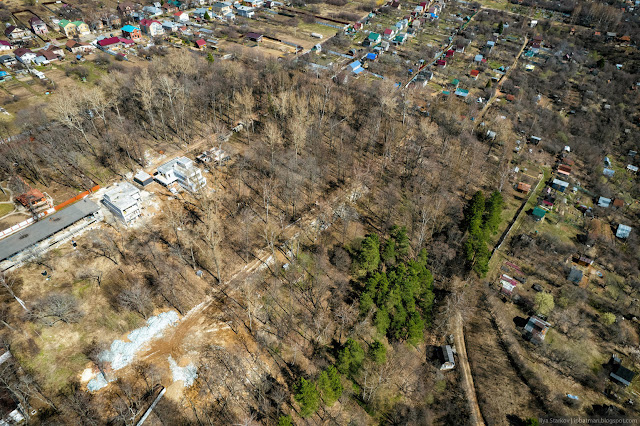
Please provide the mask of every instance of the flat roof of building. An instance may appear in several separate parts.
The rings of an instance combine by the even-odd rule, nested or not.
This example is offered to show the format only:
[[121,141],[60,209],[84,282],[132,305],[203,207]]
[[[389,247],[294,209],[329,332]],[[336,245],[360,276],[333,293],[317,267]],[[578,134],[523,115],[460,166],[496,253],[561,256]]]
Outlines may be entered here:
[[0,241],[0,261],[7,259],[40,242],[64,229],[85,217],[99,211],[100,207],[93,202],[85,198],[73,204],[66,208],[46,217],[26,228],[1,240]]

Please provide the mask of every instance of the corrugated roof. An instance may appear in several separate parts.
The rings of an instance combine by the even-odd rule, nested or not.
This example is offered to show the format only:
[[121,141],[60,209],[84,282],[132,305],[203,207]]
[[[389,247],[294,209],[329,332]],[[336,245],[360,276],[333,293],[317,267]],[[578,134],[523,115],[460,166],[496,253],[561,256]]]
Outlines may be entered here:
[[64,209],[59,211],[52,215],[44,218],[30,226],[4,239],[0,240],[0,261],[11,257],[57,233],[85,217],[99,211],[99,206],[85,198]]

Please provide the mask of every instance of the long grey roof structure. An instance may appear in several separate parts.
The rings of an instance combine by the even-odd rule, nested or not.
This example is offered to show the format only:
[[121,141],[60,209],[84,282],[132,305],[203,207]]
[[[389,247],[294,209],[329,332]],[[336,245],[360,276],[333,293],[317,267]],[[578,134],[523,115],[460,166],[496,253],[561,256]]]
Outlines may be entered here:
[[0,241],[0,261],[7,259],[40,242],[55,234],[82,219],[100,210],[100,207],[95,203],[85,198],[51,215],[46,217],[22,230],[5,238]]

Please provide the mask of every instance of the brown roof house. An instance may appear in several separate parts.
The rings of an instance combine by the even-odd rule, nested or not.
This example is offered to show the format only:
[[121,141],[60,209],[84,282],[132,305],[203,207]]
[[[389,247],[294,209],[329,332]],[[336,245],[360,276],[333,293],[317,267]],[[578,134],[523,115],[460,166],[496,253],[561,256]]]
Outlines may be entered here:
[[525,337],[533,343],[540,344],[544,341],[546,334],[548,329],[551,325],[547,322],[536,316],[531,316],[528,321],[524,328]]
[[118,4],[117,9],[118,12],[123,15],[131,15],[136,10],[136,6],[131,2],[124,2]]
[[531,190],[531,185],[523,182],[519,182],[517,186],[517,190],[526,194],[527,193]]

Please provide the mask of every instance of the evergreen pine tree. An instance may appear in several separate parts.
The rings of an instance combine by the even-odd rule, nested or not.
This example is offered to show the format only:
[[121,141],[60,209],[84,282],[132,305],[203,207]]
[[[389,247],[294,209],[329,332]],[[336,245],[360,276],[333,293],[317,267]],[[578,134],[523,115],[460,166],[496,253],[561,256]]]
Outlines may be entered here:
[[295,390],[295,398],[300,406],[300,415],[304,418],[312,416],[319,408],[320,397],[317,389],[314,383],[301,377],[300,381]]
[[378,364],[384,364],[386,361],[386,346],[376,339],[371,345],[369,349],[369,358]]

